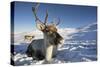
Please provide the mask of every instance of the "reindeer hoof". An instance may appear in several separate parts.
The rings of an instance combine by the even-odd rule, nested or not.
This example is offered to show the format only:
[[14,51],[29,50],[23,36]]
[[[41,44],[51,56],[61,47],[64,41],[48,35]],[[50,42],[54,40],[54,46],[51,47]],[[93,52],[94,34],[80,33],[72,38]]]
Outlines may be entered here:
[[46,61],[46,60],[42,63],[45,64],[51,64],[51,61]]

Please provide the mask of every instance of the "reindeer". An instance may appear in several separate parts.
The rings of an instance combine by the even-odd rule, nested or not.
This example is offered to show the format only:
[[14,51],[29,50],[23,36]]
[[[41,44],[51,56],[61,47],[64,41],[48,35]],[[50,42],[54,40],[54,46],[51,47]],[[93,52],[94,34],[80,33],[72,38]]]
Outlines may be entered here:
[[32,35],[25,35],[24,38],[24,40],[26,40],[30,41],[35,37]]
[[57,32],[57,28],[56,27],[60,22],[60,20],[55,24],[56,23],[48,24],[47,25],[48,13],[46,9],[46,14],[44,22],[43,22],[38,18],[37,13],[37,9],[39,5],[40,4],[36,5],[36,7],[32,7],[32,10],[35,17],[36,27],[43,33],[44,39],[33,40],[29,45],[27,50],[26,53],[29,57],[33,57],[33,59],[41,60],[45,59],[45,62],[50,63],[52,58],[56,56],[57,55],[57,51],[59,44],[61,44],[64,40],[62,36]]

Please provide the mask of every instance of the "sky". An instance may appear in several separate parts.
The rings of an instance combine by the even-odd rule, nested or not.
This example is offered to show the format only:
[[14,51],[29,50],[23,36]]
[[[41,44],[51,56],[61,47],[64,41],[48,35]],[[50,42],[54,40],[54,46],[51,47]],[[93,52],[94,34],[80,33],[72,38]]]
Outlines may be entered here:
[[[48,17],[48,23],[52,22],[54,18],[60,18],[61,21],[59,25],[60,28],[76,28],[86,25],[93,23],[96,23],[97,21],[97,7],[95,6],[89,6],[75,5],[71,5],[65,4],[67,5],[62,4],[58,5],[59,4],[51,4],[41,3],[38,9],[37,16],[42,20],[40,21],[44,21],[46,10],[47,8],[49,16]],[[32,7],[35,6],[35,3],[27,2],[15,2],[14,9],[15,13],[14,11],[14,30],[16,33],[19,32],[24,32],[36,30],[36,25],[34,16],[32,11]]]

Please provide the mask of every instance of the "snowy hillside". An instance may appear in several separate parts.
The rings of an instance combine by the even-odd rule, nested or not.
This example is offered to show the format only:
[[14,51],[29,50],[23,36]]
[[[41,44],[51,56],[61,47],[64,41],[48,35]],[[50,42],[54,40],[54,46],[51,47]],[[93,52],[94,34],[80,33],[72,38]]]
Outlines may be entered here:
[[96,40],[97,38],[97,24],[95,23],[91,24],[90,24],[81,28],[77,28],[77,32],[74,33],[69,35],[71,38],[72,36],[72,40]]
[[[76,29],[72,28],[60,29],[57,31],[64,37],[65,41],[63,46],[58,49],[58,52],[56,57],[52,59],[52,63],[64,63],[75,62],[79,62],[96,61],[97,59],[97,39],[96,41],[97,37],[97,24],[95,23],[91,24],[90,24],[80,28],[74,28]],[[40,61],[34,60],[32,60],[32,57],[27,57],[25,53],[26,49],[27,51],[27,46],[28,46],[30,42],[24,41],[24,35],[28,34],[35,35],[35,38],[33,39],[39,39],[43,38],[43,34],[39,31],[34,31],[32,32],[15,34],[14,38],[15,38],[13,45],[14,45],[14,56],[13,61],[16,63],[14,64],[18,66],[21,65],[28,65],[39,64],[43,64],[44,60]]]

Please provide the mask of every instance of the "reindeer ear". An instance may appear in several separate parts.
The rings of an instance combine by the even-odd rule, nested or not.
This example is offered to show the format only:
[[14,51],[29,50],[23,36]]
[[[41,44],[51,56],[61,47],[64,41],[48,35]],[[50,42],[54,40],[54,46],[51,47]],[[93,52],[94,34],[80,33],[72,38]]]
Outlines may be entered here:
[[37,28],[42,31],[45,29],[45,25],[42,23],[36,23]]

